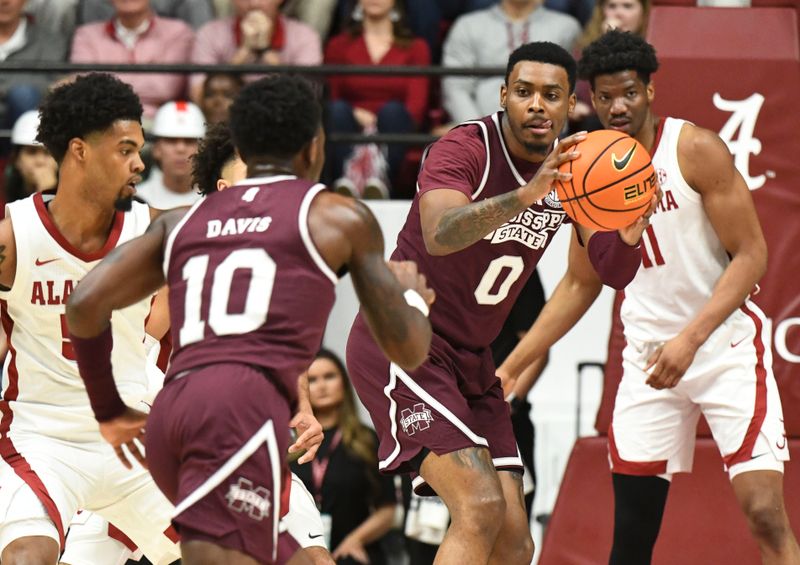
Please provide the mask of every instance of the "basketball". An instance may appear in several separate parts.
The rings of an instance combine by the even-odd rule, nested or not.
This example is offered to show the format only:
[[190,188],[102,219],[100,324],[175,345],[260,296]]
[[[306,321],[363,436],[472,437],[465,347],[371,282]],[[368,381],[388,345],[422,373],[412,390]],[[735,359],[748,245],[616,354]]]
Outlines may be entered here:
[[648,207],[656,185],[656,176],[649,154],[638,141],[624,133],[610,130],[598,130],[587,134],[586,139],[573,146],[582,154],[577,158],[560,165],[560,172],[571,172],[573,176],[570,181],[556,183],[557,194],[566,213],[577,223],[592,230],[607,231],[617,230],[632,224]]

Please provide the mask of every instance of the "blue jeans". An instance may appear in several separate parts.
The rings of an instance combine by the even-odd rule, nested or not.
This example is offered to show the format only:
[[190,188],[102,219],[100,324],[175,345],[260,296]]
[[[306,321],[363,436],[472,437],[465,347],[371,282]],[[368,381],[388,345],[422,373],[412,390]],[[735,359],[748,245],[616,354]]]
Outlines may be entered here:
[[[380,108],[377,113],[377,128],[379,133],[412,133],[415,128],[414,122],[403,103],[396,101],[389,101]],[[328,103],[328,131],[339,133],[360,133],[362,129],[353,116],[353,107],[347,102],[340,100],[335,100]],[[332,182],[342,176],[344,162],[352,154],[353,145],[342,143],[330,143],[328,151],[330,178]],[[401,144],[389,144],[387,154],[390,181],[394,178],[402,164],[406,151],[406,146]]]
[[34,86],[25,84],[12,86],[8,91],[6,97],[6,122],[10,128],[22,114],[29,110],[36,109],[41,101],[42,95],[40,89]]

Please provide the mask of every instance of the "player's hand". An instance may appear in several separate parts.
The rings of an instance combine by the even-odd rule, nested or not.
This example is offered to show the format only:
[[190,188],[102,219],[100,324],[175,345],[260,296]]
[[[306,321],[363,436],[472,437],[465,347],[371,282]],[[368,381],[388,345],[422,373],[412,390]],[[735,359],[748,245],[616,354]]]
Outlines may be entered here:
[[147,468],[143,447],[145,436],[145,426],[148,415],[143,412],[127,407],[125,412],[113,419],[99,424],[100,432],[104,439],[112,445],[119,459],[126,468],[132,469],[132,465],[122,446],[126,446],[130,455],[144,467]]
[[656,190],[651,199],[650,204],[643,214],[635,222],[628,226],[619,230],[618,231],[620,238],[627,244],[631,246],[635,246],[639,244],[643,232],[650,224],[650,218],[655,211],[663,195],[660,185],[656,184]]
[[332,556],[334,560],[346,557],[350,557],[359,563],[368,564],[371,562],[363,544],[359,540],[352,536],[347,536],[342,541],[337,548],[333,551]]
[[429,307],[432,305],[436,297],[435,291],[427,285],[427,281],[425,276],[418,272],[417,264],[412,261],[390,261],[386,261],[388,267],[393,273],[402,287],[414,290],[420,294],[426,302]]
[[525,185],[520,188],[520,197],[530,205],[543,198],[553,190],[553,186],[556,181],[568,181],[572,179],[572,174],[559,171],[559,166],[580,156],[580,152],[570,148],[586,138],[587,132],[583,131],[572,135],[560,141],[547,156],[532,179]]
[[657,348],[648,360],[644,370],[650,374],[645,383],[656,389],[666,389],[675,387],[691,364],[697,351],[698,346],[694,345],[681,334]]
[[510,401],[510,397],[518,379],[517,375],[513,377],[499,368],[496,371],[496,376],[500,379],[503,390],[503,396],[506,401]]
[[290,422],[290,427],[296,430],[298,438],[288,449],[288,453],[294,453],[305,450],[305,453],[298,459],[298,463],[303,464],[309,462],[314,459],[316,453],[324,438],[323,429],[321,425],[311,413],[301,411],[296,414]]

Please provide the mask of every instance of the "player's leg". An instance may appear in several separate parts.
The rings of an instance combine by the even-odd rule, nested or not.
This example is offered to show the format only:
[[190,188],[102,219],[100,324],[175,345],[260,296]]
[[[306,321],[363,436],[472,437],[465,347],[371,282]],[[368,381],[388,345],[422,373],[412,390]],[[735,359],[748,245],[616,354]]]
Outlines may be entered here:
[[488,449],[483,447],[470,447],[442,455],[428,453],[420,467],[420,475],[425,481],[441,498],[447,506],[451,516],[451,523],[437,553],[435,564],[487,564],[504,519],[506,507],[502,486]]
[[[51,441],[44,437],[15,433],[11,431],[6,438],[7,445],[12,451],[11,455],[5,454],[0,463],[0,559],[3,565],[51,565],[56,563],[64,543],[65,526],[79,506],[88,483],[82,472],[66,463],[75,460],[75,453],[61,442]],[[91,470],[96,458],[90,451],[84,449],[81,461]]]
[[502,525],[488,563],[499,565],[507,564],[512,565],[527,565],[531,562],[534,551],[534,545],[531,535],[527,513],[523,488],[523,477],[521,472],[498,470],[499,477],[505,501],[505,512]]
[[281,531],[285,531],[300,544],[303,551],[314,565],[335,565],[325,541],[326,533],[319,511],[312,496],[298,477],[292,473],[291,478],[291,489],[289,499],[289,512],[281,519]]
[[729,472],[734,491],[748,521],[750,529],[759,546],[763,563],[800,565],[800,552],[785,511],[783,489],[783,465],[789,459],[779,392],[772,373],[770,348],[762,337],[763,314],[750,303],[731,316],[707,342],[695,362],[704,372],[705,378],[693,397],[701,406]]
[[800,565],[800,549],[791,528],[784,504],[783,473],[776,471],[763,470],[739,473],[732,480],[732,486],[739,502],[747,518],[750,529],[759,546],[763,565]]
[[610,565],[646,565],[650,563],[660,527],[669,488],[669,479],[672,473],[690,471],[693,459],[695,429],[699,415],[699,408],[692,403],[684,390],[685,384],[682,380],[675,389],[657,390],[645,385],[648,375],[642,370],[655,345],[629,340],[623,354],[623,377],[617,393],[614,412],[609,432],[609,451],[614,492],[614,524],[613,543],[609,561]]
[[670,482],[664,478],[655,476],[637,476],[614,473],[612,477],[614,496],[614,529],[612,550],[609,565],[646,565],[651,562],[653,549],[659,532],[666,503]]
[[98,514],[87,511],[81,511],[75,516],[70,524],[66,540],[65,549],[59,561],[60,565],[125,565],[129,559],[136,561],[141,559],[142,555],[130,539],[112,526]]

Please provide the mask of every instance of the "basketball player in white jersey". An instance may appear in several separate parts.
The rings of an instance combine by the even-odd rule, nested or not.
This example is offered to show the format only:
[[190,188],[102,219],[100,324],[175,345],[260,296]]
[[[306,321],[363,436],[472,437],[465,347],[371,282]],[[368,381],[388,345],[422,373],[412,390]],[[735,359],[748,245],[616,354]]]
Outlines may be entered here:
[[[144,469],[127,470],[99,434],[66,330],[64,303],[80,279],[114,247],[143,233],[152,219],[149,207],[131,201],[143,166],[139,153],[144,141],[140,122],[142,107],[132,88],[109,75],[91,74],[55,89],[43,103],[38,138],[61,165],[57,194],[38,194],[8,205],[6,217],[0,224],[0,307],[10,349],[4,365],[0,420],[0,556],[3,565],[29,564],[54,565],[64,545],[65,527],[78,509],[98,510],[134,541],[155,565],[173,562],[180,554],[169,520],[173,509]],[[144,326],[150,300],[145,300],[115,314],[114,331],[121,346],[112,351],[120,388],[133,406],[146,396]]]
[[[679,119],[657,117],[651,109],[656,87],[649,77],[658,69],[654,48],[634,34],[611,31],[586,48],[580,62],[580,74],[591,82],[594,104],[602,126],[632,135],[650,152],[664,195],[643,238],[643,265],[626,289],[621,313],[627,345],[623,354],[623,377],[618,392],[608,440],[615,496],[615,530],[610,565],[642,565],[650,562],[661,521],[672,474],[691,470],[698,415],[705,416],[726,466],[736,496],[748,520],[764,564],[800,564],[800,550],[790,527],[783,500],[783,466],[788,457],[779,395],[772,372],[770,346],[764,335],[764,314],[748,298],[766,269],[767,249],[748,187],[736,169],[727,147],[716,134]],[[587,303],[583,289],[571,293],[560,285],[526,338],[501,369],[501,377],[511,381],[528,360],[539,355],[581,317],[586,308],[565,310],[565,303]]]

